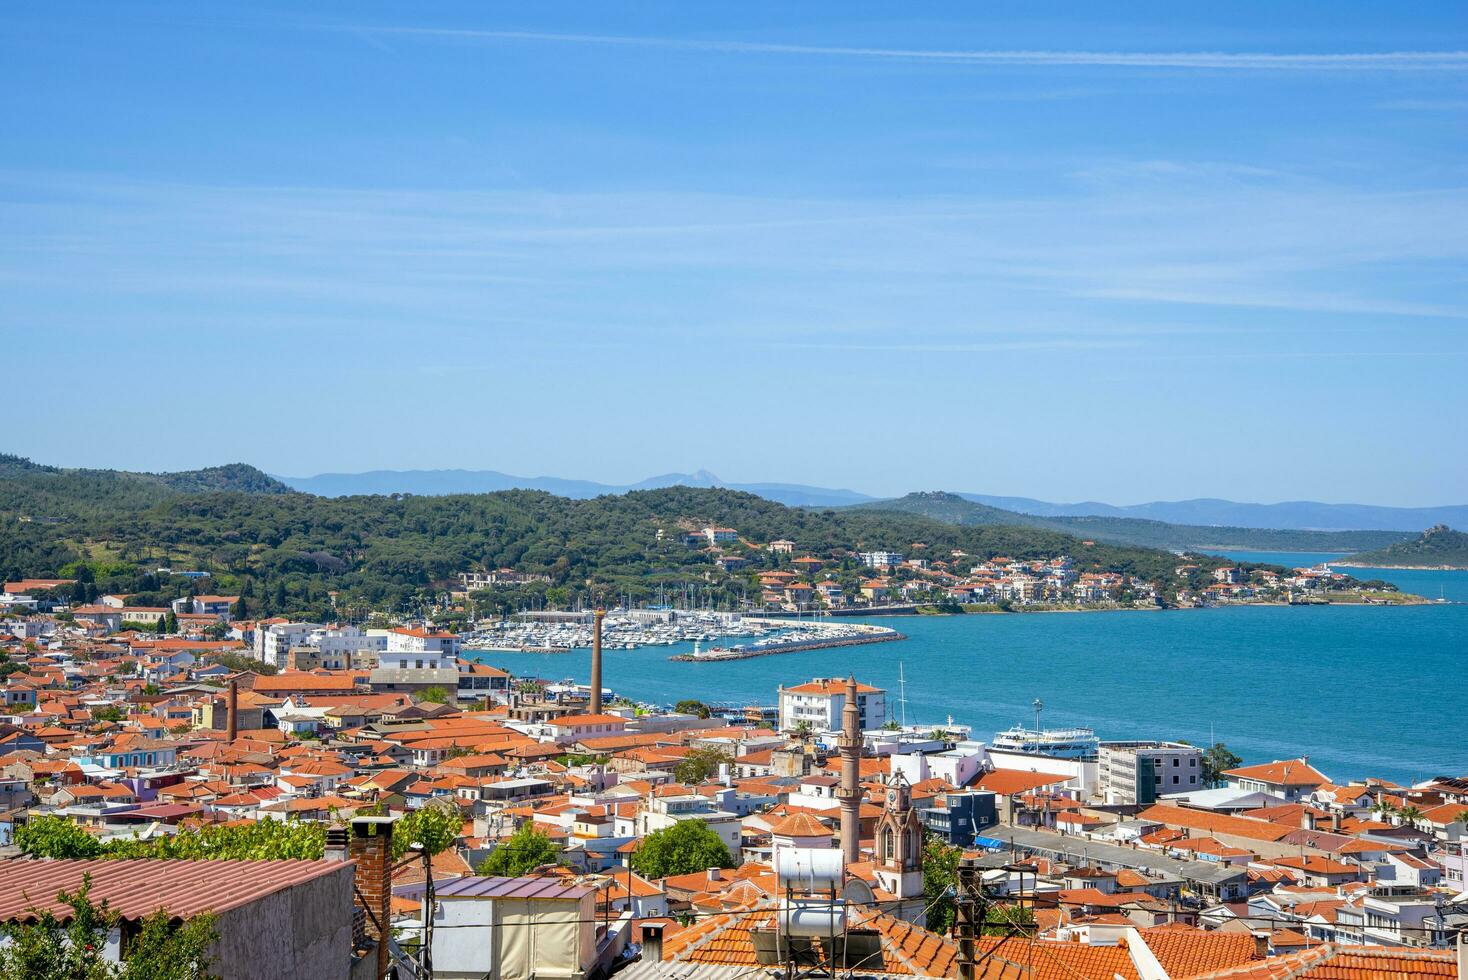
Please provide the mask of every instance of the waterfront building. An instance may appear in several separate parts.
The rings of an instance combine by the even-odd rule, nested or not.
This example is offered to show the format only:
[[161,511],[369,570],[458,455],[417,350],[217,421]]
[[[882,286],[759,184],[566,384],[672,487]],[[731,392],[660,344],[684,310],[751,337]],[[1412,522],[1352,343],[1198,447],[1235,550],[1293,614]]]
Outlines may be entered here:
[[1319,787],[1330,782],[1324,775],[1309,765],[1307,756],[1298,759],[1278,761],[1228,770],[1222,773],[1229,787],[1247,792],[1262,792],[1271,794],[1286,802],[1295,802],[1310,795]]
[[[423,658],[427,666],[436,667],[441,665],[439,661],[453,661],[459,656],[461,646],[459,637],[453,633],[427,627],[395,628],[388,632],[384,661],[403,655]],[[419,667],[426,666],[420,662]]]
[[1107,804],[1152,804],[1163,794],[1192,792],[1203,788],[1201,749],[1176,742],[1117,742],[1102,742],[1099,748],[1099,792]]
[[[779,727],[781,731],[792,731],[804,721],[813,732],[830,732],[840,727],[842,710],[846,699],[846,683],[832,678],[815,678],[810,682],[778,690]],[[881,728],[887,721],[886,691],[860,682],[856,686],[860,728],[866,730]]]

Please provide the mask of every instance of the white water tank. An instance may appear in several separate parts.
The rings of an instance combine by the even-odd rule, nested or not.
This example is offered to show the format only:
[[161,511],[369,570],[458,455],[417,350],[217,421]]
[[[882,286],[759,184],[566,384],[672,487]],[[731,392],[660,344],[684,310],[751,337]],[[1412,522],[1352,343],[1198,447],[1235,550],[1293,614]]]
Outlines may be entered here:
[[846,928],[846,907],[843,901],[796,900],[780,911],[780,929],[787,936],[819,937],[843,934]]
[[775,868],[780,888],[801,892],[827,891],[841,888],[844,877],[844,865],[842,851],[832,848],[780,848],[775,855]]

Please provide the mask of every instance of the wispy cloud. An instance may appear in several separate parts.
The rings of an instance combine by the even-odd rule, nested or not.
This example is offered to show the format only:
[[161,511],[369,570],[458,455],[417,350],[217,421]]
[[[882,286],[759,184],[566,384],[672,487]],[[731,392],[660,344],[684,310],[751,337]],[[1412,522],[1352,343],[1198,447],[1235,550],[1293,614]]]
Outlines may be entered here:
[[1076,338],[1056,338],[1047,340],[982,342],[978,343],[890,343],[830,342],[813,343],[795,342],[773,342],[762,345],[774,349],[908,353],[971,353],[1092,351],[1137,348],[1143,346],[1138,340],[1092,340]]
[[[554,336],[589,343],[629,337],[674,346],[684,337],[717,335],[735,343],[962,354],[998,351],[1099,350],[1135,344],[1173,346],[1202,331],[1320,327],[1321,322],[1426,321],[1468,318],[1459,270],[1468,258],[1468,200],[1457,189],[1383,194],[1301,180],[1272,181],[1263,169],[1239,181],[1236,167],[1145,161],[1111,179],[1074,181],[1066,194],[1026,196],[995,191],[889,199],[747,195],[665,190],[567,192],[329,187],[239,187],[0,172],[0,273],[8,307],[43,325],[64,322],[80,294],[107,308],[109,323],[130,315],[143,324],[161,324],[178,311],[179,322],[232,331],[254,316],[263,328],[322,320],[334,336],[354,321],[378,329],[435,330],[455,345],[483,336],[514,342]],[[1174,310],[1186,308],[1195,324],[1175,325]]]
[[921,61],[971,65],[1014,66],[1059,66],[1242,71],[1468,71],[1468,51],[1333,52],[1329,53],[1185,52],[1132,52],[1064,50],[957,50],[817,45],[751,41],[524,31],[483,30],[405,26],[374,26],[352,25],[333,28],[374,38],[386,36],[633,47],[709,53],[806,56]]

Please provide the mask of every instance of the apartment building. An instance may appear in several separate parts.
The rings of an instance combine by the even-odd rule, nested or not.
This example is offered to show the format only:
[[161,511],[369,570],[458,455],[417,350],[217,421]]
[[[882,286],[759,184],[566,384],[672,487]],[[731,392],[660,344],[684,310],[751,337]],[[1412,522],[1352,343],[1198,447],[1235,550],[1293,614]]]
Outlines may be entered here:
[[1196,791],[1204,788],[1201,750],[1196,747],[1176,742],[1102,742],[1098,751],[1099,773],[1099,789],[1107,804],[1150,804],[1166,794]]

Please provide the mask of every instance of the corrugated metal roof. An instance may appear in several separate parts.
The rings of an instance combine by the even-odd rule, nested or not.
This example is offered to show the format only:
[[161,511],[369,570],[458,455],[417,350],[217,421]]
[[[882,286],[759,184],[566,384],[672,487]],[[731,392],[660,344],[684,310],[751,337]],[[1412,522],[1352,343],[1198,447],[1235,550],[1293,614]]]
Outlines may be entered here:
[[515,878],[474,876],[462,878],[443,883],[436,888],[436,897],[510,899],[577,900],[594,893],[594,889],[588,886],[571,884],[559,877],[523,877]]
[[204,912],[222,913],[298,884],[332,873],[353,873],[351,862],[299,860],[38,860],[17,858],[0,860],[0,922],[36,920],[36,910],[49,910],[64,921],[71,918],[71,909],[57,901],[57,892],[78,890],[85,875],[91,874],[91,901],[99,903],[104,900],[126,919],[140,919],[160,909],[182,920]]

